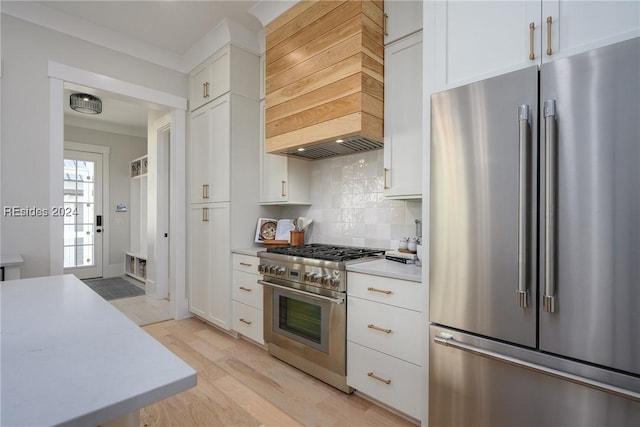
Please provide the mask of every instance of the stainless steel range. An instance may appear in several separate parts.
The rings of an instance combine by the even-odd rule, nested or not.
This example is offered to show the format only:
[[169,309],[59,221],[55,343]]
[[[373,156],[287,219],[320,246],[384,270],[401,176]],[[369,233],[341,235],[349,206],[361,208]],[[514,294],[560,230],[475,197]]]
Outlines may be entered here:
[[304,246],[268,248],[266,252],[259,252],[260,261],[259,270],[265,277],[260,283],[264,286],[264,338],[270,354],[347,393],[354,391],[346,383],[346,266],[352,263],[366,261],[384,256],[384,250],[319,244],[309,244]]

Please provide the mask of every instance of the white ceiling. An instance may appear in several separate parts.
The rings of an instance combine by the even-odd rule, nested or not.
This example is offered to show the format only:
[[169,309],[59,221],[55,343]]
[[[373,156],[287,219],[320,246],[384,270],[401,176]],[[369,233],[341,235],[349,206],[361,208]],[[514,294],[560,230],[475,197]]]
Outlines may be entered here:
[[[137,136],[147,138],[147,116],[151,107],[143,102],[130,98],[126,98],[107,92],[81,86],[75,84],[65,83],[64,96],[65,107],[64,108],[65,124],[75,126],[89,128],[109,132]],[[90,114],[82,113],[72,110],[69,105],[69,98],[72,93],[88,93],[102,99],[102,112],[98,114]]]
[[[78,23],[74,27],[75,34],[82,36],[83,31],[94,29],[96,35],[115,34],[134,43],[140,42],[178,57],[184,56],[192,46],[204,37],[227,17],[253,32],[259,32],[263,27],[259,20],[247,11],[260,1],[255,0],[199,1],[172,0],[152,1],[124,1],[84,0],[82,1],[42,1],[30,2],[29,9],[19,9],[31,16],[44,17],[44,23],[52,28],[62,29],[61,24],[71,25]],[[148,106],[142,105],[134,100],[115,97],[111,94],[76,85],[65,84],[65,124],[136,136],[146,137],[147,118]],[[103,109],[102,114],[90,115],[76,112],[70,109],[68,99],[72,92],[89,93],[102,99]],[[87,39],[92,40],[91,34],[86,34]]]
[[56,11],[160,48],[182,56],[187,50],[214,28],[225,18],[230,18],[253,32],[261,31],[262,25],[256,17],[247,11],[259,1],[253,0],[233,0],[197,1],[175,0],[153,1],[119,1],[86,0],[82,1],[41,1],[37,3]]

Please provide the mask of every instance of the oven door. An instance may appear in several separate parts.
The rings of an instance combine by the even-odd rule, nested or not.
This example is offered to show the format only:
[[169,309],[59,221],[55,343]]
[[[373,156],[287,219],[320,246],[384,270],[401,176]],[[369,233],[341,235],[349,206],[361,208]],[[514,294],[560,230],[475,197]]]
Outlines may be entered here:
[[346,375],[346,302],[343,293],[331,292],[331,296],[320,295],[300,289],[290,287],[267,281],[260,281],[264,286],[264,339],[268,346],[270,353],[296,366],[299,359],[315,364],[341,375]]

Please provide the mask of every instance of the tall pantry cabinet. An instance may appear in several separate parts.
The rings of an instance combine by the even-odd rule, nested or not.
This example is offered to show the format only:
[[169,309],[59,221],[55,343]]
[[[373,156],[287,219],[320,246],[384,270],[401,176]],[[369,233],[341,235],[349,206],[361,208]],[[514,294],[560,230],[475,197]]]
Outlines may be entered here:
[[231,248],[252,246],[256,220],[261,214],[258,201],[259,138],[259,56],[229,43],[193,71],[190,77],[190,111],[188,144],[190,205],[188,250],[189,310],[197,316],[221,328],[229,330],[232,326]]

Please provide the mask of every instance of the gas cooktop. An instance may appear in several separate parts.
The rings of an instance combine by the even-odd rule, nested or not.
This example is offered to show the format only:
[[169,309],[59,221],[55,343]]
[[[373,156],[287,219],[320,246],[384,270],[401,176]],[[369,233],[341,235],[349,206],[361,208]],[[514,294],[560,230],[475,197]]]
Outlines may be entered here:
[[378,257],[384,255],[385,250],[379,249],[330,245],[328,244],[309,244],[301,246],[269,247],[266,252],[292,256],[306,258],[341,262],[370,257]]

